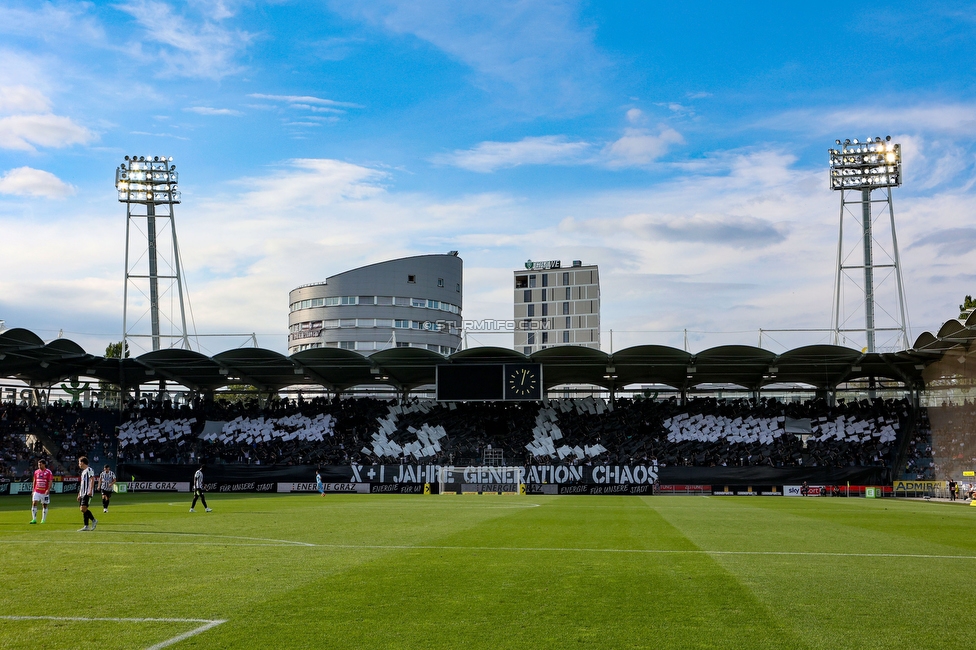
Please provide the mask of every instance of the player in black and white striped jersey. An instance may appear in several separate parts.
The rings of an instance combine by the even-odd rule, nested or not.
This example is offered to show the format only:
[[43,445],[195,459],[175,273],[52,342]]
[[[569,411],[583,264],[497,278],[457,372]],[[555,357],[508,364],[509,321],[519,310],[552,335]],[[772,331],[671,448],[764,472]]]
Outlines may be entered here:
[[103,506],[103,512],[107,513],[116,480],[116,475],[111,470],[109,465],[105,465],[103,470],[99,476],[99,492],[100,490]]
[[[93,495],[95,480],[94,472],[89,466],[89,462],[87,456],[83,456],[78,459],[78,466],[82,470],[80,478],[79,489],[77,500],[79,501],[80,509],[83,514],[84,527],[78,531],[90,531],[95,529],[97,521],[89,509],[90,502]],[[91,523],[89,526],[89,519]]]
[[204,494],[204,484],[203,473],[204,465],[200,465],[199,469],[195,473],[193,479],[193,489],[194,495],[189,512],[195,512],[195,506],[199,498],[202,503],[206,512],[210,512],[213,510],[208,507]]

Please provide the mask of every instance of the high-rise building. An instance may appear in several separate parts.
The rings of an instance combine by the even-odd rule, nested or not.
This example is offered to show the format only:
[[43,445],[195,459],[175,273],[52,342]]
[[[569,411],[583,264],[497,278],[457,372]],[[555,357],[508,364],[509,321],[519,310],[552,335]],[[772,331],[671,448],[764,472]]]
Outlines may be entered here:
[[516,327],[514,337],[514,349],[526,354],[557,345],[575,345],[600,349],[600,299],[598,265],[584,265],[578,259],[569,267],[563,267],[561,261],[525,262],[525,268],[514,272],[514,314]]
[[288,347],[289,354],[312,348],[331,347],[361,351],[365,354],[393,347],[417,347],[448,355],[460,348],[462,293],[462,261],[454,251],[448,254],[425,255],[391,260],[355,269],[327,278],[325,282],[306,285],[289,292],[289,324]]

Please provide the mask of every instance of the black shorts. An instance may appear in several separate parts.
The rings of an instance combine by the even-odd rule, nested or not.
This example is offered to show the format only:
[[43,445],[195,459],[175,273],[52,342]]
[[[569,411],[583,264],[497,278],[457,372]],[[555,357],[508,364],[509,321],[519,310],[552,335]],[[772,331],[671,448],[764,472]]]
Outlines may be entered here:
[[112,490],[105,491],[107,490],[103,490],[102,489],[101,494],[103,498],[107,499],[111,498],[112,494]]
[[80,506],[83,507],[88,507],[90,503],[91,498],[90,494],[86,496],[81,496],[80,501]]
[[194,490],[194,496],[198,497],[202,497],[204,490],[199,488]]

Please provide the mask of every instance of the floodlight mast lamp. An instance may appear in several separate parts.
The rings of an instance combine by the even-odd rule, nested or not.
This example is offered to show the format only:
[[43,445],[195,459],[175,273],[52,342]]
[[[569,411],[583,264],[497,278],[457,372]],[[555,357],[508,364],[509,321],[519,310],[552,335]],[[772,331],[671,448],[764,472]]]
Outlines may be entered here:
[[[174,205],[181,202],[181,195],[178,189],[178,173],[171,157],[159,156],[125,156],[125,162],[116,169],[116,185],[119,201],[127,205],[123,323],[123,345],[130,338],[142,338],[147,336],[130,331],[128,295],[130,285],[138,280],[148,280],[150,312],[152,350],[159,350],[161,338],[179,338],[184,349],[190,349],[185,313],[182,279],[182,269],[175,226]],[[179,302],[181,332],[177,335],[164,335],[160,333],[159,292],[159,279],[175,281]],[[130,261],[130,238],[133,220],[142,218],[146,220],[148,274],[134,273]],[[172,250],[171,273],[159,275],[157,226],[157,216],[170,219]],[[162,213],[157,213],[157,205],[166,207]]]
[[[901,149],[899,144],[891,142],[891,136],[868,138],[862,142],[856,139],[835,140],[837,147],[829,149],[830,163],[830,188],[841,193],[840,222],[833,310],[834,343],[839,345],[842,332],[865,332],[867,352],[876,352],[876,333],[880,331],[897,331],[903,348],[908,349],[909,329],[900,259],[895,228],[891,188],[902,184]],[[863,269],[865,326],[863,330],[842,327],[841,313],[842,287],[845,270]],[[898,313],[896,327],[876,327],[875,269],[893,269],[897,289]],[[890,221],[892,251],[890,264],[875,264],[872,203],[885,203]],[[860,204],[860,236],[863,253],[863,265],[849,265],[845,263],[844,248],[844,220],[851,204]],[[871,198],[874,190],[882,190],[884,197],[878,201]]]

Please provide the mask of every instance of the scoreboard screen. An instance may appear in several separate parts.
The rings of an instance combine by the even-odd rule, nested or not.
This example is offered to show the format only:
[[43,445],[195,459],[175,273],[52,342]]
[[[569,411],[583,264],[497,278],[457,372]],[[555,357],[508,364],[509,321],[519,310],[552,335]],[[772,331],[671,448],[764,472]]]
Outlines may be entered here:
[[495,401],[504,399],[503,364],[454,364],[448,365],[437,365],[436,394],[436,399],[443,401]]
[[446,364],[437,366],[436,399],[442,401],[491,401],[538,400],[542,399],[542,369],[539,363],[512,363],[508,364]]

